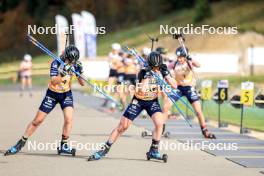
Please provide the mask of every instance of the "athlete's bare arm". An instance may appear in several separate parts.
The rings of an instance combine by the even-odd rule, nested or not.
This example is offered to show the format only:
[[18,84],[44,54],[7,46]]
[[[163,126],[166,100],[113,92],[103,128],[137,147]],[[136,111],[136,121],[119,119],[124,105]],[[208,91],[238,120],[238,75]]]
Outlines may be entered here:
[[59,74],[58,76],[52,76],[51,79],[51,84],[55,86],[56,85],[60,84],[62,82],[62,78]]
[[172,88],[176,89],[177,87],[177,81],[176,83],[175,79],[173,79],[168,69],[167,65],[163,64],[162,64],[159,69],[160,69],[160,72],[165,80]]
[[165,81],[174,89],[178,88],[177,87],[177,84],[176,80],[171,77],[172,76],[168,75],[164,77]]
[[198,68],[202,66],[201,65],[197,60],[192,60],[192,64],[193,66]]
[[82,86],[86,85],[85,84],[85,81],[79,77],[77,79],[79,84]]

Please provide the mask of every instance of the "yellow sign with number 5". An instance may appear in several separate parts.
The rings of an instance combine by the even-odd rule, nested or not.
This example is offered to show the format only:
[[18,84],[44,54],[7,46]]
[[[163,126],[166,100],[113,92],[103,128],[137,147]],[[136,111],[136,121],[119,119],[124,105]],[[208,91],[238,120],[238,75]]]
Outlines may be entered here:
[[244,104],[246,106],[252,106],[254,102],[254,83],[252,82],[242,82],[241,87],[241,101],[240,99],[241,104]]
[[204,80],[202,83],[201,95],[201,99],[204,100],[210,100],[212,97],[212,81],[210,80]]

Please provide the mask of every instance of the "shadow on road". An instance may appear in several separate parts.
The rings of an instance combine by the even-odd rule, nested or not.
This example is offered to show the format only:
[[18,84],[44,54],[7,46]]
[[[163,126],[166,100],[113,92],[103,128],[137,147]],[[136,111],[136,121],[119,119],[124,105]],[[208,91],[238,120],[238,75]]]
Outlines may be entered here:
[[[70,155],[63,154],[59,155],[56,153],[36,153],[32,152],[34,153],[23,152],[19,152],[18,154],[17,152],[16,156],[18,155],[34,156],[50,157],[67,157],[76,158],[85,159],[89,158],[87,156],[79,155],[74,156],[74,157]],[[3,154],[7,151],[4,150],[0,150],[0,153]],[[6,157],[15,156],[15,155],[10,155],[8,156],[4,156]]]
[[131,161],[135,161],[148,162],[152,162],[163,163],[163,161],[153,160],[148,161],[147,159],[142,159],[128,158],[114,157],[115,158],[111,157],[107,157],[103,159],[106,160],[120,160]]
[[[70,135],[75,136],[90,137],[88,136],[92,137],[90,136],[95,137],[109,137],[110,134],[94,134],[80,133],[73,133]],[[138,137],[138,135],[122,135],[121,137],[131,138],[132,137]]]
[[36,156],[51,157],[66,157],[75,158],[86,159],[87,157],[88,156],[78,155],[74,156],[74,157],[70,155],[63,154],[59,155],[55,153],[51,154],[52,153],[27,153],[23,152],[23,154],[21,151],[21,154],[29,156]]
[[[24,152],[20,152],[15,156],[20,155],[32,156],[45,157],[57,157],[55,158],[62,157],[75,158],[82,159],[86,159],[84,160],[88,159],[88,155],[77,155],[74,157],[70,155],[59,155],[55,153],[32,153]],[[163,163],[162,161],[152,160],[148,161],[145,159],[130,158],[114,157],[106,157],[101,160],[114,160],[133,161],[148,162],[152,162]],[[0,153],[3,154],[5,153],[5,150],[0,150]],[[14,156],[16,155],[11,155],[9,156],[4,156],[7,157]]]

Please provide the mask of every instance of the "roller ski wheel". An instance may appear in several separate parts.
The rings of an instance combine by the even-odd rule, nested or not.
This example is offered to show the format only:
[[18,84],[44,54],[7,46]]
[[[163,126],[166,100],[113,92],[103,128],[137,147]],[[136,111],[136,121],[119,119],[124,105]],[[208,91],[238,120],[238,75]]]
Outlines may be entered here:
[[90,156],[88,157],[87,161],[91,161],[100,160],[102,158],[109,152],[110,148],[111,147],[107,147],[106,145],[102,148],[100,148],[102,149],[96,152]]
[[109,100],[105,100],[101,106],[102,107],[107,107],[108,101]]
[[166,162],[167,164],[168,156],[167,154],[163,154],[162,157],[159,152],[147,152],[146,154],[147,160],[153,159],[156,160],[162,160],[165,164]]
[[69,154],[73,156],[76,156],[76,149],[72,148],[74,149],[69,148],[68,146],[64,147],[60,146],[62,147],[57,147],[57,153],[58,155],[65,154]]
[[162,135],[166,138],[170,138],[170,134],[171,136],[170,132],[166,132]]
[[147,115],[142,115],[141,118],[143,119],[147,119]]
[[149,136],[148,135],[147,131],[143,131],[141,134],[142,138],[147,137],[145,136]]
[[59,155],[64,154],[71,154],[72,156],[76,156],[76,149],[72,149],[69,151],[61,150],[58,146],[57,151],[58,156]]
[[214,134],[210,133],[206,136],[203,136],[207,139],[216,139],[216,136]]
[[202,133],[204,137],[204,138],[209,139],[216,139],[216,136],[212,133],[209,132],[207,128],[203,128],[205,129],[202,129]]
[[[144,138],[148,136],[152,136],[152,134],[148,134],[147,131],[143,131],[141,134],[141,137]],[[166,138],[170,138],[171,133],[170,132],[166,132],[163,134],[161,135]]]
[[167,163],[168,157],[168,155],[167,154],[163,154],[162,157],[163,162],[166,163]]
[[19,152],[24,146],[26,142],[21,139],[20,139],[15,146],[13,146],[4,153],[4,156],[13,155]]

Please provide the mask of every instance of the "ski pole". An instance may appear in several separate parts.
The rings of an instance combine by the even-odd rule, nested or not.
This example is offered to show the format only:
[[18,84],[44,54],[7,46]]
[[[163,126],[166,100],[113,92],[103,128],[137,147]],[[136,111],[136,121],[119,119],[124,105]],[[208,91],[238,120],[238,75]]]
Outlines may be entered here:
[[151,41],[151,51],[153,51],[154,47],[154,42],[158,42],[158,38],[154,38],[152,37],[147,34],[148,37]]
[[[184,43],[185,39],[182,33],[178,34],[173,34],[173,38],[178,40],[178,41],[180,45],[183,49],[185,53],[185,54],[187,58],[189,54],[188,53]],[[195,80],[199,81],[198,80],[198,78],[196,74],[193,69],[193,67],[187,59],[186,60],[186,61],[190,69],[194,76]]]
[[[159,84],[163,90],[173,103],[174,105],[180,113],[182,116],[182,117],[187,123],[190,127],[192,127],[191,123],[189,121],[185,116],[181,109],[180,109],[176,103],[176,102],[171,95],[163,88],[169,85],[155,73],[156,72],[151,71],[151,74],[158,80]],[[134,50],[136,49],[130,49],[127,47],[125,47],[126,50],[130,52],[132,52],[130,53],[138,59],[138,60],[144,64],[144,66],[148,66],[148,65],[144,59],[138,55],[136,51]],[[189,106],[188,105],[173,89],[171,89],[173,94],[178,98],[189,108],[194,112],[192,108]]]
[[[190,121],[185,117],[184,113],[177,104],[174,98],[165,90],[167,85],[166,85],[162,83],[160,85],[162,89],[172,102],[178,111],[181,115],[181,116],[190,127],[192,127],[192,125]],[[157,82],[161,81],[161,78],[155,74],[152,73],[154,77],[159,81]],[[173,89],[169,89],[172,90],[173,92]]]
[[[122,106],[122,105],[113,98],[112,97],[108,95],[102,90],[97,86],[90,82],[89,79],[83,77],[80,73],[75,71],[73,67],[71,67],[71,71],[75,73],[77,77],[79,77],[87,83],[97,91],[100,93],[108,99],[115,103],[121,110]],[[55,55],[43,45],[39,42],[33,37],[30,35],[27,36],[30,42],[32,42],[32,43],[43,51],[55,60],[56,60],[63,66],[67,65],[59,58],[59,57]]]
[[[141,62],[142,62],[145,67],[149,66],[148,65],[146,61],[140,56],[139,56],[134,48],[130,49],[130,48],[126,46],[126,47],[123,48],[127,51],[128,51],[134,56]],[[196,114],[192,108],[193,107],[189,106],[189,104],[180,97],[177,92],[176,92],[172,89],[173,94],[183,102],[194,114]],[[166,85],[167,86],[169,85],[154,72],[152,70],[153,74],[157,77],[155,78],[158,78],[161,83]]]

